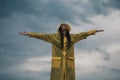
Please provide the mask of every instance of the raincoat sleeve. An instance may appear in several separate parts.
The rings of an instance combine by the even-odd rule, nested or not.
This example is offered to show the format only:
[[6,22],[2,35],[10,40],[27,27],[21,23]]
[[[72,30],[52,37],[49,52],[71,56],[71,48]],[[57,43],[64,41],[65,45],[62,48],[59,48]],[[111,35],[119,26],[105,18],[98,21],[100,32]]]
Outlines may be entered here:
[[96,31],[97,30],[91,30],[87,32],[83,32],[76,34],[74,34],[73,41],[75,43],[83,39],[85,39],[89,36],[91,35],[95,35]]
[[32,32],[28,32],[28,36],[31,37],[32,37],[43,40],[47,42],[53,43],[51,42],[53,42],[52,35],[53,34],[45,34]]

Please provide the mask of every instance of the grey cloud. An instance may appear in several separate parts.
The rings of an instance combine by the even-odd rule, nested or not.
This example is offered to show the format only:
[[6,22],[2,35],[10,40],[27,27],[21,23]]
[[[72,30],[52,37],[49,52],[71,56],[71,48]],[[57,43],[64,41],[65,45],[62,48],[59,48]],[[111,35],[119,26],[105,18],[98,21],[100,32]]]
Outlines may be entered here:
[[106,66],[96,65],[97,70],[98,69],[102,69],[100,70],[105,71],[106,68],[107,70],[107,67]]
[[108,60],[110,59],[110,54],[105,51],[102,50],[98,48],[97,51],[99,51],[101,54],[103,59],[107,61]]
[[[46,17],[47,18],[48,16],[48,20],[53,18],[57,18],[60,21],[69,21],[71,23],[75,24],[74,18],[77,17],[85,22],[86,22],[90,23],[89,22],[91,21],[86,18],[88,17],[99,14],[104,15],[108,14],[109,12],[109,8],[115,8],[116,5],[117,7],[116,0],[114,1],[110,0],[109,2],[109,0],[105,2],[106,1],[98,0],[99,1],[94,0],[90,0],[88,4],[85,4],[81,1],[75,1],[77,2],[71,5],[67,6],[65,5],[67,4],[60,3],[63,1],[58,1],[54,0],[47,2],[49,3],[44,3],[44,1],[40,1],[36,0],[35,1],[31,0],[27,1],[29,0],[24,1],[24,0],[19,1],[17,0],[7,1],[9,0],[3,0],[5,1],[1,1],[1,5],[0,8],[1,6],[0,12],[1,10],[1,16],[5,16],[6,15],[10,16],[11,14],[12,13],[17,12],[15,13],[23,14],[27,14],[34,15],[34,16],[42,18],[42,16]],[[86,12],[82,11],[81,12],[77,12],[74,8],[74,5],[78,5],[76,6],[81,7],[86,10]],[[112,4],[113,3],[115,4]]]
[[[4,74],[0,74],[0,79],[3,80],[34,80],[32,79],[37,80],[42,80],[40,79],[44,80],[42,79],[47,80],[49,79],[49,76],[45,76],[51,73],[47,72],[41,72],[43,73],[39,72],[35,72],[23,71],[24,72],[20,71],[19,72],[17,71],[12,71],[12,74],[9,73],[8,75],[8,73]],[[13,75],[13,73],[14,73],[14,74]],[[41,75],[41,76],[40,77],[40,75]]]
[[[18,70],[17,70],[13,69],[18,67],[18,66],[22,65],[22,63],[27,59],[25,58],[39,56],[41,57],[45,55],[49,55],[52,54],[47,51],[44,49],[48,48],[47,50],[51,51],[50,50],[50,46],[45,44],[43,41],[38,40],[34,41],[35,40],[29,37],[19,35],[18,32],[26,30],[29,31],[33,31],[31,30],[35,31],[31,28],[27,26],[30,24],[27,24],[27,22],[23,16],[21,19],[20,15],[15,15],[13,16],[6,17],[4,18],[0,18],[1,27],[0,32],[1,36],[0,41],[0,71],[1,71],[0,74],[0,79],[3,80],[3,79],[6,80],[10,79],[13,80],[19,80],[23,79],[23,80],[25,79],[26,80],[27,77],[23,75],[21,75],[25,73]],[[21,72],[21,74],[18,74],[14,75],[17,71],[17,73]],[[41,30],[43,29],[39,27],[40,31],[44,31],[45,30]],[[10,69],[13,67],[14,67],[12,70]],[[33,78],[31,76],[31,78],[29,80]],[[6,76],[8,77],[5,77]],[[23,77],[25,78],[22,78]]]
[[119,5],[120,1],[118,0],[107,0],[110,2],[106,4],[108,5],[107,6],[110,8],[112,8],[120,10],[120,3]]
[[[95,42],[92,42],[90,41],[90,43],[93,43],[93,44],[90,44],[88,42],[87,40],[82,43],[79,43],[76,46],[80,50],[87,50],[88,52],[91,52],[92,55],[94,53],[94,51],[96,51],[99,52],[101,55],[103,60],[107,61],[110,60],[110,57],[111,57],[110,54],[105,51],[105,50],[102,50],[100,49],[99,45],[94,44]],[[93,49],[94,48],[94,51],[92,51]],[[94,47],[91,47],[91,46],[94,46]],[[89,44],[89,45],[88,44]]]
[[7,17],[11,16],[12,13],[25,14],[37,15],[39,17],[45,16],[49,16],[50,17],[49,19],[53,17],[56,17],[60,19],[65,21],[69,21],[72,20],[71,22],[73,21],[72,19],[72,15],[74,11],[70,8],[65,6],[66,5],[63,5],[59,3],[56,1],[51,1],[47,4],[44,4],[43,1],[39,1],[39,5],[37,2],[37,0],[36,1],[30,0],[31,1],[25,0],[27,1],[21,0],[22,1],[14,0],[10,0],[12,1],[6,0],[2,0],[0,4],[1,4],[0,6],[1,10],[0,8],[1,15],[0,16],[3,17]]
[[120,75],[120,69],[115,68],[111,68],[110,71],[112,71],[116,73],[119,73]]
[[[25,0],[18,1],[20,0],[10,0],[12,1],[6,0],[1,0],[0,3],[0,9],[1,15],[0,16],[2,17],[6,17],[10,16],[12,12],[17,12],[15,11],[22,12],[30,12],[28,4],[30,3],[26,1],[28,0],[24,1]],[[31,12],[32,12],[32,11],[31,10]]]

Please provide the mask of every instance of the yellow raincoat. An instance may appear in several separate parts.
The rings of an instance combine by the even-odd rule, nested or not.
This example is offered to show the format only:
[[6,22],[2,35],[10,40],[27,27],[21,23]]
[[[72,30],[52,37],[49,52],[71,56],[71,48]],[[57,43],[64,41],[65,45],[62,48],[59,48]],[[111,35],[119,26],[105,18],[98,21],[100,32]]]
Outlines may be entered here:
[[[43,40],[52,44],[52,64],[51,71],[50,80],[75,80],[75,67],[74,52],[74,44],[79,41],[83,39],[86,39],[88,36],[93,35],[96,33],[96,30],[90,30],[92,31],[77,33],[79,34],[70,34],[71,38],[71,45],[68,49],[67,47],[67,43],[66,45],[67,41],[65,36],[64,39],[64,48],[61,47],[60,35],[59,30],[57,33],[51,34],[43,34],[39,33],[29,32],[29,36],[32,37],[37,38]],[[69,27],[69,32],[70,30],[70,25]]]

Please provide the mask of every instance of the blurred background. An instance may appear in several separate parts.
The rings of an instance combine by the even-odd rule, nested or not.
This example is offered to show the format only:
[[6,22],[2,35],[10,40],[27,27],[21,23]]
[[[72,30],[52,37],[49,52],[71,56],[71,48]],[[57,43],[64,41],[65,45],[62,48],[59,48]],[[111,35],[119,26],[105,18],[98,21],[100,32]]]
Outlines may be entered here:
[[51,44],[45,42],[41,40],[24,36],[18,34],[19,32],[28,31],[26,32],[48,33],[56,33],[57,29],[61,23],[65,22],[69,24],[70,24],[71,28],[72,28],[71,33],[77,33],[85,31],[88,31],[92,29],[102,29],[105,31],[92,36],[91,36],[86,39],[79,42],[75,44],[75,50],[76,80],[120,80],[120,62],[119,64],[120,56],[120,36],[119,38],[120,32],[120,0],[70,0],[15,0],[0,0],[0,80],[49,80],[50,78],[51,64]]

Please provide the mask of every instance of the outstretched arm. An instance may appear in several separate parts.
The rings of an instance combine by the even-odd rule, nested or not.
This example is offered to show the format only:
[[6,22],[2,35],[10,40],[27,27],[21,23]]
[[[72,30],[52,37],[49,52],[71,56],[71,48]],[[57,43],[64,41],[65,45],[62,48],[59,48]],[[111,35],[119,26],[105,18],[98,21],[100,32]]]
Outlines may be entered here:
[[41,39],[42,35],[42,34],[37,33],[33,32],[27,32],[26,31],[18,33],[25,36],[33,37],[36,38]]
[[52,34],[44,34],[32,32],[27,32],[23,31],[25,32],[20,32],[19,34],[26,36],[37,38],[43,40],[47,42],[52,42],[53,41],[52,36]]
[[74,35],[73,40],[75,42],[77,42],[83,39],[85,39],[89,36],[91,35],[95,35],[95,33],[99,32],[103,32],[105,30],[91,30],[87,32],[82,32]]
[[82,32],[86,34],[86,37],[91,35],[95,35],[95,33],[102,32],[105,30],[91,30],[87,32]]

